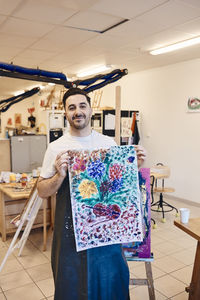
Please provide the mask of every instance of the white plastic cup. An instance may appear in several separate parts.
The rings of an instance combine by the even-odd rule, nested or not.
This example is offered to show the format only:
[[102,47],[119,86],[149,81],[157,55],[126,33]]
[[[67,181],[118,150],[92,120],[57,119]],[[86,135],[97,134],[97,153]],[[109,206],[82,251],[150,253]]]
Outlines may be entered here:
[[33,179],[34,178],[38,176],[38,174],[37,169],[33,169],[32,172]]
[[187,208],[180,208],[180,219],[181,223],[186,224],[188,223],[190,214],[190,210]]

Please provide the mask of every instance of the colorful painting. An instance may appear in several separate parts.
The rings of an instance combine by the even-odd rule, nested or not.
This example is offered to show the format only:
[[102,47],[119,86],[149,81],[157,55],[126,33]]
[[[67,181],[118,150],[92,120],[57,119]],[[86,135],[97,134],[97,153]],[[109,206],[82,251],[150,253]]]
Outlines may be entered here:
[[150,169],[148,168],[141,168],[139,172],[139,182],[142,207],[143,229],[144,234],[144,238],[142,242],[137,242],[133,243],[123,244],[123,247],[124,253],[127,259],[130,259],[135,257],[142,258],[150,258],[151,256],[151,212],[150,191]]
[[69,151],[69,173],[73,220],[77,251],[102,246],[120,243],[135,242],[141,242],[143,239],[143,230],[141,212],[141,207],[137,163],[137,159],[134,146],[113,146],[108,149],[91,150]]

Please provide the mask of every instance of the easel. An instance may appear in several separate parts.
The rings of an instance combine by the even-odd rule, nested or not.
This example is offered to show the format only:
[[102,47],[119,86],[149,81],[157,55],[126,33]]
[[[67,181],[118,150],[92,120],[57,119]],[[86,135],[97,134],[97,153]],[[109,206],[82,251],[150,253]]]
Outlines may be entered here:
[[[20,256],[24,247],[28,237],[33,224],[41,205],[43,200],[38,196],[36,186],[36,182],[29,197],[27,204],[23,212],[19,222],[19,225],[10,245],[4,258],[0,266],[0,273],[3,268],[10,254],[17,248],[19,248],[19,251],[18,256]],[[27,223],[24,229],[24,231],[21,237],[17,243],[17,239],[21,231],[23,226],[26,221],[27,221]]]
[[151,254],[151,258],[140,258],[136,257],[134,258],[127,258],[127,261],[142,261],[145,263],[146,277],[146,278],[137,279],[130,278],[130,280],[129,284],[132,285],[147,285],[148,287],[149,299],[151,300],[155,300],[155,293],[153,281],[153,277],[152,273],[151,262],[154,260],[153,255],[154,254]]

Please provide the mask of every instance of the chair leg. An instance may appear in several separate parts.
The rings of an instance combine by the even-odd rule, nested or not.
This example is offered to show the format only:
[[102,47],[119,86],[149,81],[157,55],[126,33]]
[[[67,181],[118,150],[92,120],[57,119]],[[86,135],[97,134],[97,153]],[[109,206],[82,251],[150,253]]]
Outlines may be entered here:
[[161,208],[162,211],[163,221],[165,217],[164,213],[166,212],[164,212],[163,203],[163,195],[164,194],[160,193],[160,197],[159,204]]

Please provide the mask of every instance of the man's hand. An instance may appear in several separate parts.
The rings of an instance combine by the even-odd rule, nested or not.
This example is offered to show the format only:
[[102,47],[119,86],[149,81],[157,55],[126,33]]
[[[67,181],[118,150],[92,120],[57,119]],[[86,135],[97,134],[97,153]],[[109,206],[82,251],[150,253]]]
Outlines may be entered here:
[[57,156],[54,164],[57,172],[61,177],[65,177],[66,175],[66,174],[68,167],[68,155],[67,151],[62,151],[64,152],[59,153]]
[[139,169],[145,160],[146,158],[146,151],[142,146],[138,145],[134,145],[135,151],[136,151],[137,159],[138,167]]

